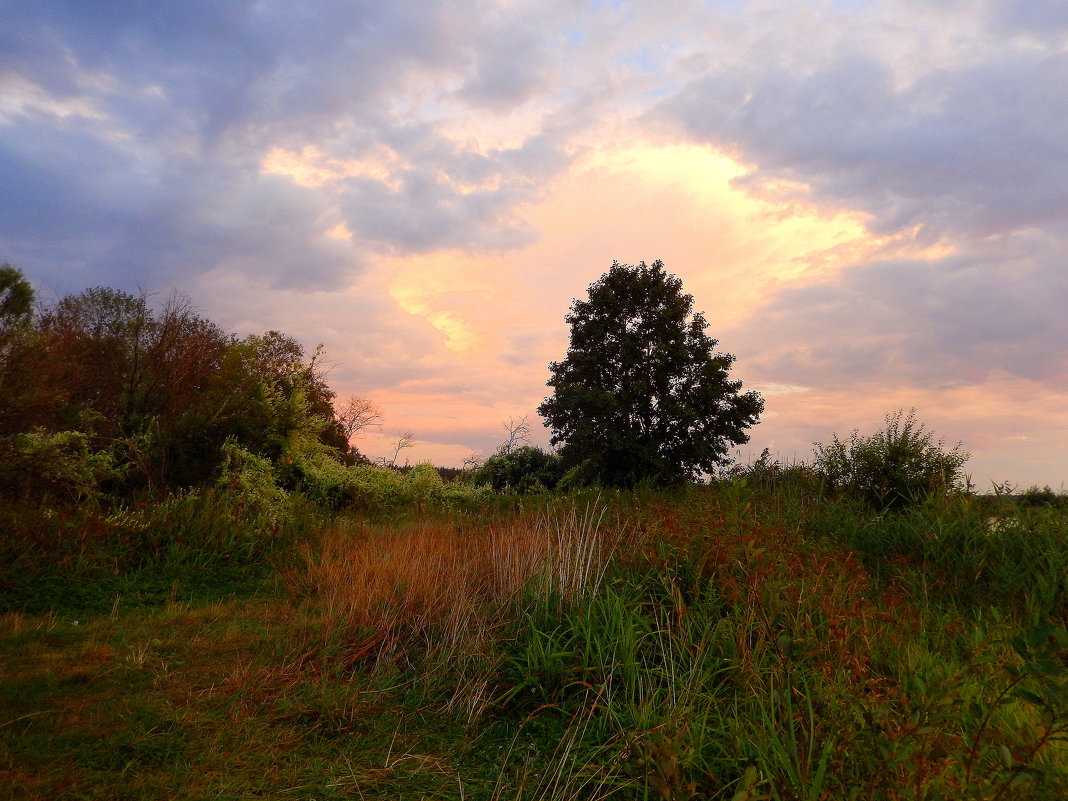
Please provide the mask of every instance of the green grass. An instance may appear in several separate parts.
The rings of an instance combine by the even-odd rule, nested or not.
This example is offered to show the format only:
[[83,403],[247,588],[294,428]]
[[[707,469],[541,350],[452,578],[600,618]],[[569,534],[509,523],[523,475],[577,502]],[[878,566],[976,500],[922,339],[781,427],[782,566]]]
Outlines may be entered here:
[[[525,510],[373,522],[305,516],[264,543],[214,522],[220,511],[181,508],[136,543],[85,530],[71,543],[46,531],[5,545],[35,581],[7,572],[0,634],[0,794],[18,798],[690,799],[806,801],[820,799],[1058,799],[1068,795],[1068,644],[1065,590],[1068,518],[1056,508],[992,510],[975,498],[950,498],[899,513],[879,514],[787,484],[737,482],[671,494],[649,492],[524,501]],[[57,567],[32,564],[45,553],[71,557]]]
[[310,652],[293,646],[307,641],[306,620],[283,599],[251,598],[189,607],[182,604],[79,621],[60,617],[7,616],[4,621],[0,769],[0,793],[12,798],[349,798],[360,793],[366,798],[419,798],[456,785],[456,775],[473,761],[470,742],[449,718],[396,703],[383,688],[362,686],[358,678],[327,670]]

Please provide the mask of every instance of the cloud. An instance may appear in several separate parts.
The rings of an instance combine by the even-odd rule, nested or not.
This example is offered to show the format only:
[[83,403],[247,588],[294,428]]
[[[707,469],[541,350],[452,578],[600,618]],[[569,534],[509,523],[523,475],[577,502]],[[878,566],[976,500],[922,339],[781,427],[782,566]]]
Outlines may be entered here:
[[353,2],[342,0],[139,3],[13,2],[0,29],[0,256],[59,294],[102,283],[127,290],[181,288],[237,334],[283,329],[308,345],[326,342],[338,390],[373,396],[387,409],[387,428],[414,428],[430,453],[458,455],[489,442],[502,419],[531,412],[543,395],[547,363],[566,351],[565,311],[612,262],[663,259],[707,314],[713,336],[738,357],[737,377],[768,389],[768,413],[753,437],[798,448],[898,407],[926,403],[951,430],[956,413],[991,450],[999,441],[1021,458],[1036,460],[1034,429],[998,421],[1022,418],[1020,392],[1042,400],[1041,426],[1053,431],[1066,380],[1063,257],[1068,241],[1068,20],[1058,4],[1003,0],[854,3],[534,0]]
[[1062,44],[1068,31],[1068,5],[1056,2],[1032,2],[1032,0],[988,0],[988,11],[991,26],[996,29],[1009,32],[1030,35],[1041,41],[1052,44]]
[[854,266],[829,280],[795,282],[780,289],[727,334],[752,355],[745,364],[759,379],[830,389],[864,381],[881,381],[889,385],[952,387],[983,382],[996,373],[1068,388],[1068,354],[1054,343],[1068,342],[1068,323],[1058,311],[1068,298],[1068,280],[1058,262],[1059,242],[1007,242],[995,249],[924,261],[880,261]]
[[521,20],[498,13],[495,24],[483,28],[478,39],[472,46],[472,65],[457,95],[477,108],[504,114],[528,101],[540,90],[546,87],[551,78],[550,59],[543,36],[535,19],[528,16]]
[[[982,469],[997,478],[993,442],[1018,455],[1036,446],[1013,445],[1028,414],[1030,399],[1061,397],[1068,387],[1068,326],[1059,310],[1068,304],[1063,258],[1068,239],[1068,101],[1060,88],[1068,81],[1064,18],[1048,4],[961,2],[913,7],[886,1],[832,14],[823,7],[771,3],[762,23],[743,13],[725,53],[698,63],[701,69],[645,113],[643,119],[688,141],[722,149],[747,166],[734,185],[773,204],[815,204],[829,211],[858,211],[869,235],[885,244],[856,252],[832,271],[801,274],[767,286],[763,298],[722,331],[745,371],[759,383],[807,387],[783,397],[769,396],[768,415],[753,440],[777,439],[803,451],[820,421],[862,425],[856,418],[918,404],[937,420],[984,443]],[[1063,425],[1052,412],[1033,423],[1054,442],[1064,442]],[[922,253],[897,252],[909,243]]]
[[[0,243],[6,257],[38,271],[45,279],[75,289],[88,277],[114,284],[168,285],[223,266],[243,272],[250,281],[282,285],[294,281],[315,288],[342,285],[377,253],[421,253],[448,246],[505,250],[525,245],[535,235],[516,209],[569,162],[567,132],[549,113],[539,117],[555,134],[546,140],[540,127],[525,128],[508,146],[485,145],[455,128],[473,104],[502,114],[539,96],[551,74],[544,34],[552,19],[501,13],[489,14],[443,2],[352,3],[326,0],[314,3],[93,4],[14,4],[0,44],[5,100],[0,106],[0,161],[13,189],[0,204]],[[312,153],[338,167],[363,161],[389,151],[396,160],[386,176],[337,171],[314,187],[270,166],[273,153]]]
[[744,162],[756,165],[743,183],[755,191],[783,180],[802,183],[821,201],[861,209],[872,215],[872,230],[883,234],[921,226],[933,236],[962,235],[987,236],[1068,218],[1068,99],[1060,89],[1068,80],[1068,55],[1016,51],[953,74],[934,72],[906,91],[895,90],[891,71],[869,57],[843,57],[829,67],[807,76],[774,67],[703,77],[663,104],[661,112],[677,120],[690,135],[737,153]]

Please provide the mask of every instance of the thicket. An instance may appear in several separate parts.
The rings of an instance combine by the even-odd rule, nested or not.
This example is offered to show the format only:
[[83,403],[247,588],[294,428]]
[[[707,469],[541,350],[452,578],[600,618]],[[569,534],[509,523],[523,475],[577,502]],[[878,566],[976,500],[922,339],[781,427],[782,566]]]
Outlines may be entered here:
[[496,492],[513,492],[519,494],[550,492],[556,490],[565,474],[563,459],[557,454],[550,453],[534,445],[523,445],[515,447],[503,447],[486,461],[474,474],[475,484],[486,486]]
[[295,339],[276,331],[242,337],[227,334],[178,296],[155,306],[149,298],[98,286],[37,309],[32,288],[17,269],[0,267],[0,536],[0,605],[16,607],[36,583],[107,572],[126,576],[165,564],[193,569],[197,563],[212,559],[233,567],[258,563],[282,532],[304,526],[303,521],[347,509],[376,517],[406,509],[457,509],[477,503],[483,491],[467,483],[445,484],[432,466],[422,464],[406,471],[372,466],[348,440],[357,422],[337,413],[322,349],[309,354]]
[[189,301],[175,296],[155,308],[149,298],[100,287],[63,298],[50,306],[35,311],[32,289],[18,271],[5,264],[0,271],[0,489],[8,500],[25,506],[138,504],[192,491],[225,491],[255,506],[278,507],[285,493],[298,491],[325,507],[354,506],[368,509],[460,496],[459,490],[446,490],[428,467],[401,476],[394,470],[374,469],[348,439],[360,422],[337,412],[322,349],[308,355],[296,340],[276,331],[241,338],[229,335],[196,313]]
[[909,506],[939,495],[965,489],[961,468],[969,457],[960,444],[947,451],[943,440],[935,440],[933,433],[917,420],[914,409],[905,415],[901,410],[887,415],[884,428],[870,435],[862,435],[855,429],[846,443],[835,434],[830,444],[816,443],[813,468],[822,479],[827,491],[847,493],[868,503],[878,509],[897,509]]

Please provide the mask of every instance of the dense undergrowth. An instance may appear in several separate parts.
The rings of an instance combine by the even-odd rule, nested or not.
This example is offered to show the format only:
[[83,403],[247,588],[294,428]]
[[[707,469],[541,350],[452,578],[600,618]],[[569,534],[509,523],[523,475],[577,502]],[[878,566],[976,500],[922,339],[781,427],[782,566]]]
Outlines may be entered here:
[[1058,799],[1068,794],[1068,597],[1068,526],[1062,509],[954,493],[899,511],[876,512],[856,499],[815,494],[802,474],[754,472],[674,493],[617,491],[562,497],[483,496],[481,507],[451,505],[442,493],[375,516],[328,512],[293,493],[274,523],[241,526],[250,517],[222,495],[202,493],[123,512],[17,517],[19,538],[5,540],[0,706],[0,792],[21,798],[190,798],[783,799]]

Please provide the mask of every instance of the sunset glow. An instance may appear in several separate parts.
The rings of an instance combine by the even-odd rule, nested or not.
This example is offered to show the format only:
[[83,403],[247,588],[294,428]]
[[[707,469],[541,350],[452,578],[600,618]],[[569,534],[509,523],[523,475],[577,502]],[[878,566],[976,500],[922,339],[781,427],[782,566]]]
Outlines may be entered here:
[[418,440],[405,458],[454,465],[471,453],[492,454],[510,417],[529,416],[541,445],[549,440],[534,411],[546,393],[547,365],[567,352],[567,309],[612,263],[660,260],[681,279],[723,349],[737,356],[733,375],[766,396],[766,411],[741,460],[768,448],[787,459],[809,459],[812,442],[879,426],[885,413],[908,408],[951,444],[963,441],[974,481],[1062,486],[1068,475],[1068,280],[1063,261],[1068,248],[1068,16],[1027,14],[1026,4],[971,1],[918,8],[896,0],[867,3],[539,3],[518,1],[460,6],[437,2],[335,5],[250,3],[125,13],[119,20],[87,7],[15,4],[0,79],[0,151],[7,188],[0,217],[0,258],[22,269],[46,301],[94,285],[184,293],[208,316],[239,335],[276,328],[327,350],[338,395],[370,397],[383,408],[386,421],[356,444],[378,457],[406,430]]

